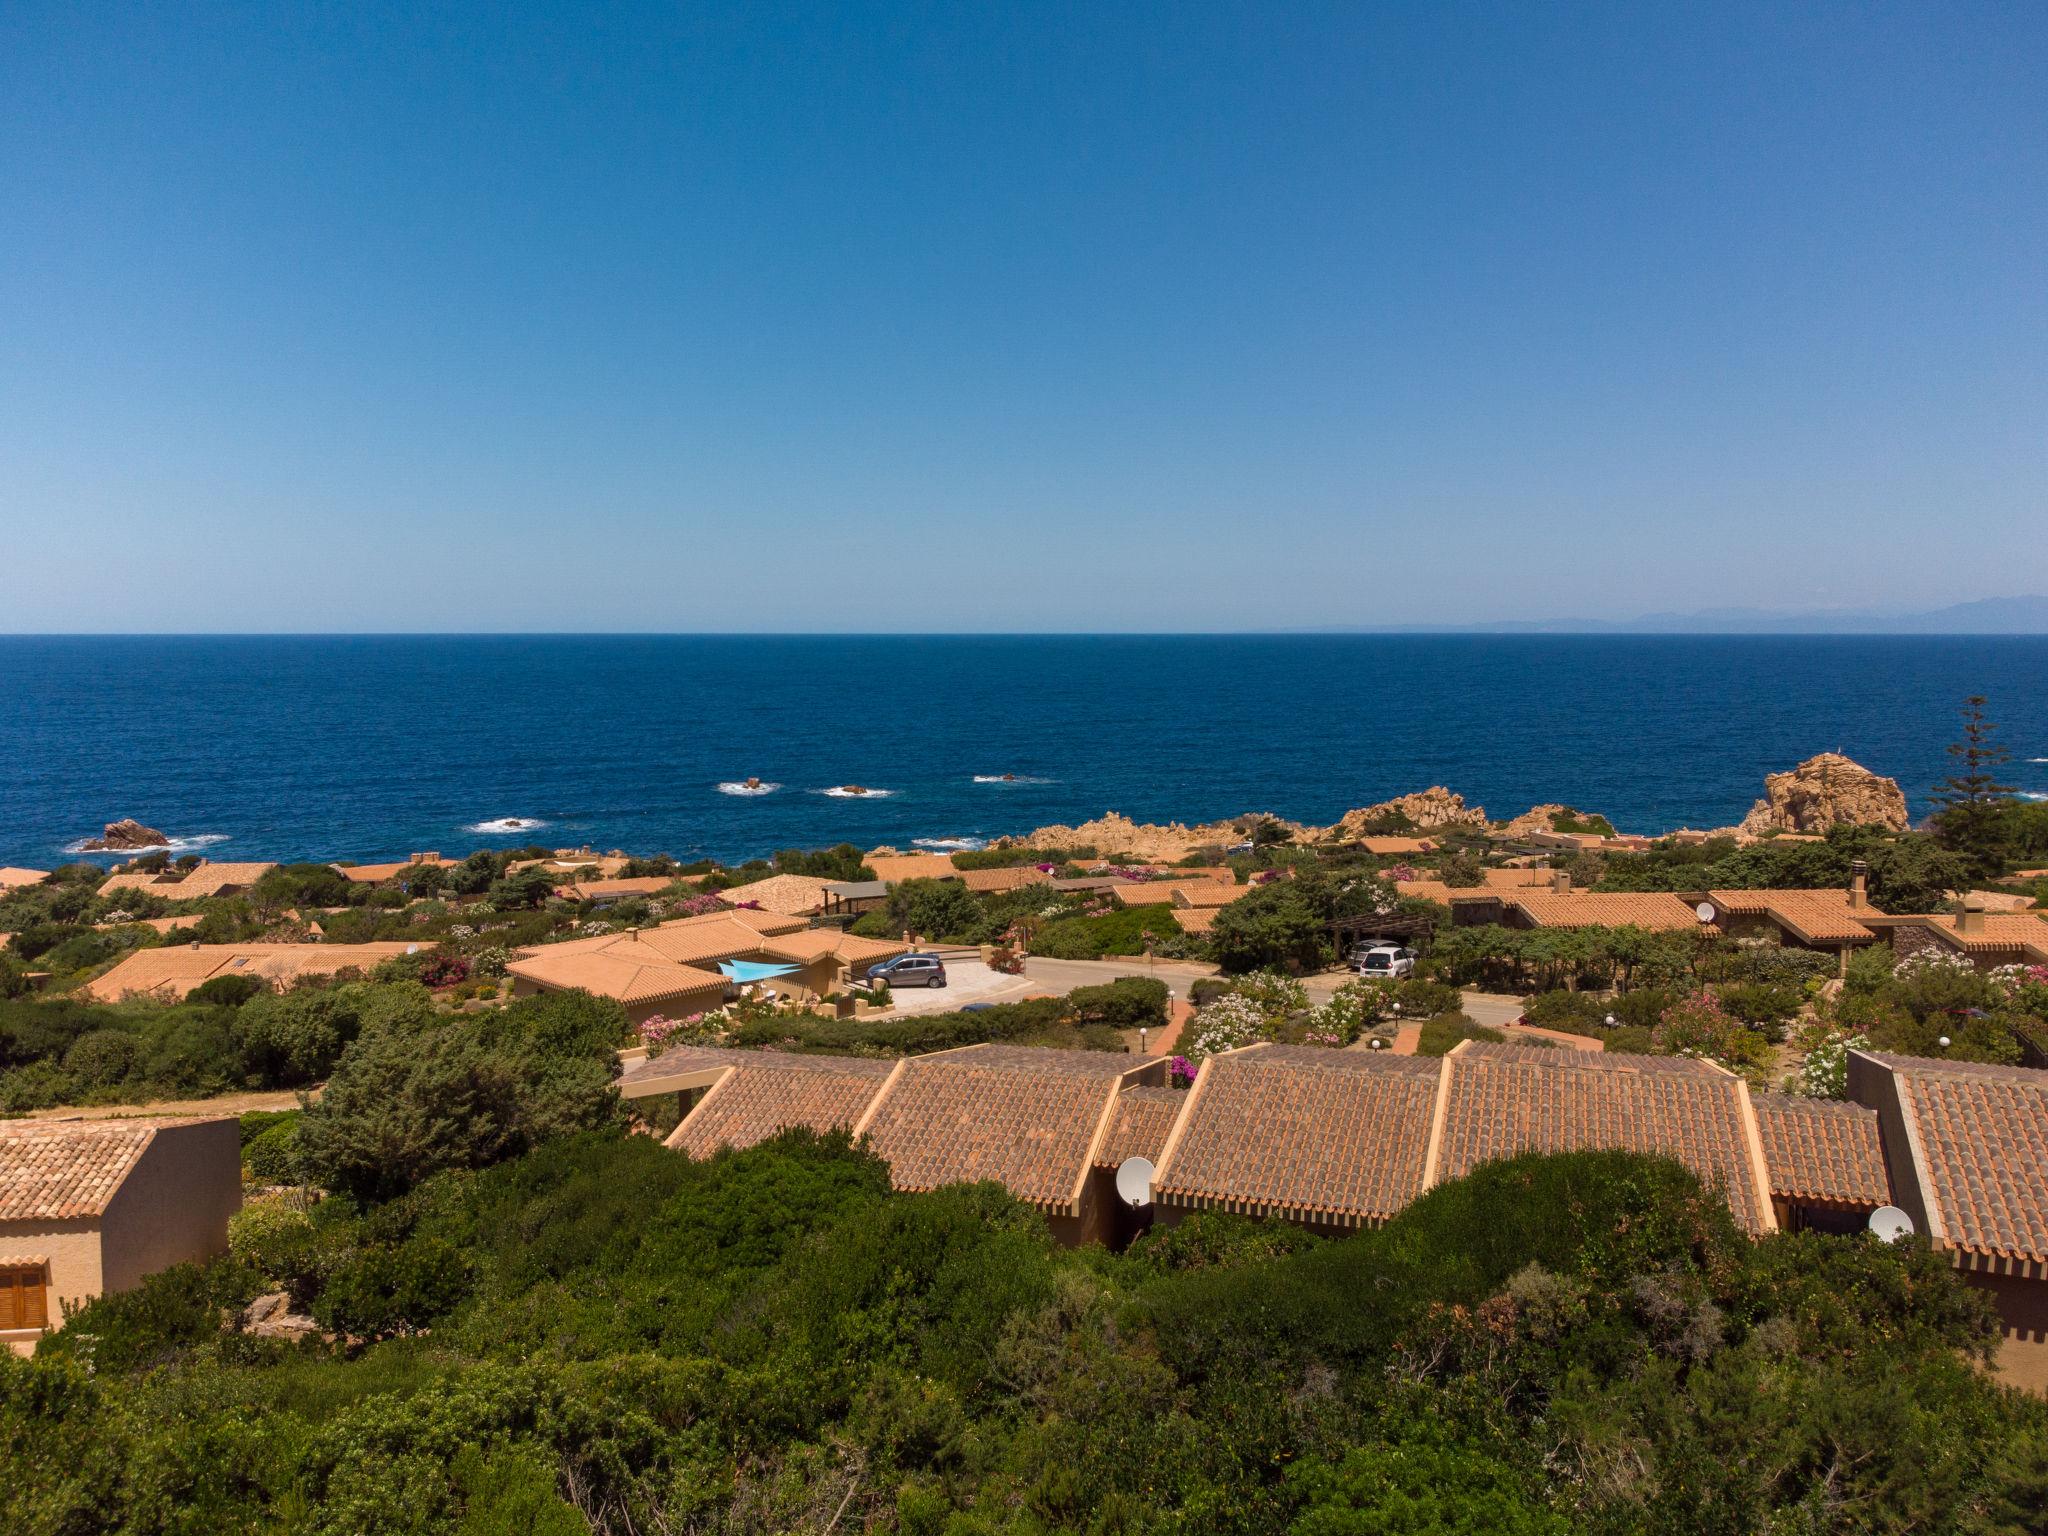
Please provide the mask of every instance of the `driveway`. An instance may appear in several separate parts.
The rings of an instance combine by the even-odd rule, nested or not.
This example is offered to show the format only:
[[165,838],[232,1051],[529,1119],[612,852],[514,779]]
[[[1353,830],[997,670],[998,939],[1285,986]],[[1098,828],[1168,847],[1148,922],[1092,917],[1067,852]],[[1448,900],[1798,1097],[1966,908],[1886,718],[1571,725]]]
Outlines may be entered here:
[[889,1011],[867,1017],[884,1018],[950,1012],[972,1003],[1017,1001],[1023,997],[1047,993],[1053,989],[1028,977],[999,973],[977,960],[946,959],[947,986],[941,988],[891,989],[892,1006]]

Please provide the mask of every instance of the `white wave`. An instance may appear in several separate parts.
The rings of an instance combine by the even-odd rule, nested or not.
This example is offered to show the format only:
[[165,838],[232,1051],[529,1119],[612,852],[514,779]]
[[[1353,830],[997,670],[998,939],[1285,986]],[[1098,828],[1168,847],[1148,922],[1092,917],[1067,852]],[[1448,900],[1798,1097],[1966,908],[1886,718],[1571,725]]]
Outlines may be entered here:
[[1020,774],[1002,775],[984,775],[978,774],[973,776],[972,781],[977,784],[1020,784],[1043,785],[1058,782],[1050,778]]
[[814,791],[831,797],[860,799],[885,798],[894,794],[894,790],[866,787],[844,786],[837,786]]
[[758,796],[771,794],[783,786],[778,783],[763,781],[751,783],[744,781],[728,781],[717,784],[716,788],[720,793],[737,796]]
[[2048,764],[2048,757],[2032,757],[2024,760],[2029,763],[2034,764]]
[[72,854],[111,853],[126,857],[151,853],[165,853],[176,855],[199,850],[231,840],[231,834],[202,834],[189,837],[171,837],[164,843],[136,849],[88,849],[83,845],[91,839],[82,838],[64,847],[62,851]]
[[2039,802],[2048,801],[2048,793],[2019,791],[2019,798],[2031,801]]
[[913,846],[946,852],[976,851],[987,847],[985,839],[970,837],[954,837],[952,838],[917,838],[912,840]]
[[468,825],[464,830],[485,835],[503,835],[534,831],[545,827],[548,823],[540,819],[509,816]]

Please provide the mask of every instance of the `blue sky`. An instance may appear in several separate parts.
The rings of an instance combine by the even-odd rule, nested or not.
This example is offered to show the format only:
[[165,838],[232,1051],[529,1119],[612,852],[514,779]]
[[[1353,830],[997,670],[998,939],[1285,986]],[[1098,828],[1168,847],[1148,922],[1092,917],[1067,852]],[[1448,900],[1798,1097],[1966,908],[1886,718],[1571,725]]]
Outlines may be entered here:
[[1925,605],[2048,588],[2048,13],[2038,4],[1851,7],[878,6],[76,7],[12,0],[0,28],[0,630],[1221,629],[1530,618],[1713,606]]

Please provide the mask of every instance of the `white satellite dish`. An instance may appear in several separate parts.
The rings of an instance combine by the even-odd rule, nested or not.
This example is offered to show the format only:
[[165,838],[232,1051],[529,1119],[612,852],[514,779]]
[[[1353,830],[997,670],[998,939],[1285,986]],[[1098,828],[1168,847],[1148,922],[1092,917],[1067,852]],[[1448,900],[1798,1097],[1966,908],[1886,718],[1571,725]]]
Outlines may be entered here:
[[1713,923],[1718,915],[1717,910],[1711,902],[1702,901],[1695,909],[1696,916],[1699,922],[1703,924]]
[[1896,1206],[1884,1205],[1872,1212],[1867,1223],[1868,1229],[1882,1241],[1889,1244],[1912,1235],[1916,1229],[1909,1214]]
[[1133,1156],[1121,1163],[1116,1172],[1115,1181],[1118,1194],[1129,1206],[1142,1208],[1152,1203],[1152,1185],[1156,1170],[1152,1161],[1141,1156]]

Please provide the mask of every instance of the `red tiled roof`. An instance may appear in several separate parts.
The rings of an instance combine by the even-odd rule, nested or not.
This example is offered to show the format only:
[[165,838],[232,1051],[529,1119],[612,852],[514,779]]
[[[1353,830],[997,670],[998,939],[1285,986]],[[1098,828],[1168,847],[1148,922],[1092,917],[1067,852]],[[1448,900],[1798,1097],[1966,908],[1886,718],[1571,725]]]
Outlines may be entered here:
[[1131,1087],[1118,1095],[1111,1123],[1093,1159],[1096,1166],[1115,1168],[1132,1156],[1141,1156],[1157,1164],[1179,1115],[1190,1099],[1185,1091],[1160,1087]]
[[1498,893],[1509,906],[1520,909],[1535,926],[1555,928],[1632,926],[1653,930],[1684,930],[1702,927],[1694,908],[1675,895],[1664,893],[1615,893],[1532,891],[1509,890]]
[[968,890],[979,892],[998,892],[1018,889],[1029,885],[1048,884],[1051,877],[1031,864],[1008,867],[959,871],[959,877]]
[[1477,1045],[1467,1042],[1451,1052],[1430,1183],[1461,1177],[1482,1163],[1523,1153],[1607,1148],[1673,1157],[1708,1182],[1721,1184],[1738,1222],[1753,1232],[1775,1227],[1766,1191],[1762,1149],[1744,1082],[1733,1075],[1694,1059],[1587,1053],[1513,1045]]
[[1752,1092],[1751,1099],[1760,1132],[1771,1191],[1777,1197],[1801,1202],[1874,1208],[1892,1201],[1882,1148],[1877,1111],[1863,1106],[1778,1093]]
[[1209,1207],[1354,1225],[1385,1220],[1420,1193],[1440,1066],[1437,1060],[1268,1044],[1222,1053],[1205,1062],[1155,1180],[1155,1197],[1162,1204],[1187,1208]]
[[91,1121],[0,1121],[0,1221],[62,1221],[101,1216],[160,1129],[202,1123],[218,1117],[195,1116]]
[[382,961],[433,948],[431,943],[380,941],[358,944],[256,942],[224,945],[174,944],[134,951],[85,986],[86,994],[96,1000],[111,1002],[132,995],[159,995],[179,999],[215,975],[249,975],[283,987],[306,975],[329,975],[345,969],[373,970]]
[[1930,1226],[1927,1235],[1936,1246],[2007,1259],[2048,1262],[2048,1071],[1864,1053],[1892,1071],[1904,1115],[1906,1132]]
[[982,1045],[906,1059],[856,1129],[890,1165],[897,1189],[927,1190],[948,1184],[988,1179],[1001,1182],[1016,1196],[1063,1214],[1077,1214],[1080,1191],[1126,1075],[1143,1063],[1128,1055]]
[[1719,889],[1708,892],[1708,898],[1718,907],[1731,912],[1766,916],[1790,930],[1801,942],[1817,944],[1866,942],[1875,938],[1874,932],[1857,918],[1856,913],[1875,914],[1874,907],[1851,908],[1847,891],[1835,889]]
[[892,885],[914,878],[952,879],[960,875],[949,854],[916,854],[912,855],[869,855],[861,861],[873,871],[876,878]]
[[821,1132],[852,1128],[893,1071],[894,1063],[885,1060],[681,1046],[638,1064],[621,1077],[621,1092],[639,1098],[631,1089],[703,1073],[716,1073],[703,1096],[666,1141],[667,1146],[699,1159],[726,1147],[744,1149],[795,1126]]

